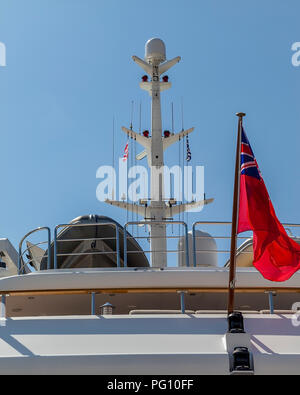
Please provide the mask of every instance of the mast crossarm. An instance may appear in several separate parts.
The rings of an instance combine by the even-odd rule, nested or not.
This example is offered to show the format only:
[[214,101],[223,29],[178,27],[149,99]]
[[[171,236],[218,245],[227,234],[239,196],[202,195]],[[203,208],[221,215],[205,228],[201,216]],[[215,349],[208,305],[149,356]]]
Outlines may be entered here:
[[129,203],[121,201],[118,201],[107,199],[104,202],[111,205],[117,207],[127,210],[131,212],[136,213],[144,217],[147,216],[147,213],[149,209],[144,206],[136,204]]
[[[183,138],[190,133],[194,131],[194,128],[190,128],[190,129],[182,131],[180,133],[173,135],[172,135],[167,138],[162,138],[163,144],[163,150],[164,150],[176,142],[177,142]],[[136,155],[136,159],[139,160],[141,160],[148,155],[148,154],[147,150],[146,150]],[[143,145],[142,142],[141,145]]]
[[140,144],[147,149],[149,149],[151,146],[151,138],[148,138],[141,135],[137,133],[132,130],[125,127],[122,127],[123,132],[126,133],[129,137],[134,139]]
[[[164,73],[176,64],[181,60],[181,57],[179,56],[176,57],[160,65],[158,69],[160,75]],[[148,75],[152,76],[153,68],[152,70],[152,65],[146,62],[140,58],[136,56],[132,56],[133,61],[139,65]]]
[[193,209],[212,203],[214,200],[214,198],[210,198],[212,199],[207,199],[195,202],[192,202],[183,204],[175,205],[167,209],[167,217],[171,217],[187,211]]
[[159,66],[159,73],[160,75],[164,73],[176,64],[181,60],[181,57],[179,56],[176,57],[164,63]]
[[152,66],[143,60],[136,56],[132,56],[133,61],[139,65],[148,75],[152,75]]
[[177,142],[189,134],[194,131],[194,127],[186,130],[184,130],[174,135],[169,136],[168,138],[164,138],[163,141],[163,148],[164,150],[176,142]]
[[141,160],[147,156],[147,151],[145,150],[140,153],[136,155],[136,160]]

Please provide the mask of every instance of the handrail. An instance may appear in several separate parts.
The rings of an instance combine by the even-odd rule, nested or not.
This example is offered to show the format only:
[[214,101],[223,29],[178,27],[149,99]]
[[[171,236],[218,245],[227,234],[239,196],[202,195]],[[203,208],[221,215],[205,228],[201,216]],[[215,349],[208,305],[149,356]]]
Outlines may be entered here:
[[[8,289],[4,290],[0,290],[0,295],[17,296],[44,295],[72,295],[89,294],[93,293],[98,294],[147,294],[151,293],[172,294],[183,292],[192,293],[228,293],[228,287],[222,286],[213,288],[200,286],[198,287],[191,287],[185,286],[183,287],[160,287],[138,288],[131,287],[117,288],[88,288],[66,289],[47,289],[25,290],[23,289],[15,290]],[[300,287],[277,287],[262,286],[258,287],[237,287],[236,292],[246,294],[275,292],[277,294],[296,293],[300,293]]]
[[[193,225],[197,224],[208,225],[231,225],[231,221],[196,221]],[[285,227],[300,227],[300,224],[287,223],[283,223],[281,224]]]
[[[77,227],[98,226],[103,226],[112,225],[116,230],[116,245],[117,263],[117,267],[120,267],[120,252],[119,231],[119,225],[114,222],[107,222],[103,223],[98,222],[94,223],[90,223],[60,224],[55,227],[54,232],[54,268],[56,271],[57,267],[57,256],[61,255],[57,253],[57,242],[63,242],[64,240],[65,239],[57,240],[58,230],[58,229],[62,228]],[[79,253],[75,255],[88,255],[92,253],[90,253]],[[87,239],[83,239],[80,241],[84,241]],[[110,252],[105,252],[106,255]],[[68,255],[72,255],[71,253],[69,254],[65,254]],[[76,240],[71,240],[74,241]]]
[[[193,249],[193,266],[196,267],[196,253],[201,252],[219,252],[226,253],[231,251],[229,250],[225,250],[219,251],[221,250],[213,251],[202,251],[204,250],[198,251],[196,249],[196,238],[208,238],[207,236],[203,236],[197,237],[195,234],[196,226],[199,225],[231,225],[231,221],[196,221],[192,226]],[[286,228],[289,227],[299,227],[300,229],[300,224],[284,223],[283,222],[282,226]],[[238,239],[251,239],[251,237],[247,237],[239,236]],[[230,236],[219,236],[218,238],[230,239]],[[293,234],[292,233],[290,229],[286,229],[289,231],[291,239],[296,237],[291,235]],[[252,253],[250,252],[241,252],[244,253]],[[218,237],[213,237],[216,238]]]
[[[22,250],[22,246],[25,239],[34,233],[39,232],[37,231],[47,230],[48,234],[48,241],[47,239],[48,246],[47,265],[47,269],[50,269],[51,251],[51,231],[49,227],[39,227],[33,230],[32,230],[25,235],[21,240],[19,244],[19,248],[18,267],[18,275],[20,275],[23,268],[24,268],[25,264],[23,260],[23,254],[29,249],[27,248],[23,253]],[[39,244],[34,244],[34,246],[41,244],[42,243],[37,243]]]
[[[78,223],[60,224],[55,227],[54,232],[54,269],[57,269],[57,257],[62,256],[99,255],[104,254],[117,254],[117,267],[121,267],[119,231],[121,227],[114,222],[108,222],[101,223]],[[116,251],[99,252],[91,253],[57,253],[57,242],[87,241],[96,240],[116,240]],[[149,236],[142,236],[134,237],[127,232],[128,226],[133,225],[145,225],[158,224],[169,225],[180,224],[184,226],[185,230],[185,250],[180,250],[185,253],[186,265],[188,268],[190,266],[189,255],[189,246],[188,229],[187,224],[183,221],[173,221],[169,220],[157,221],[145,220],[147,221],[131,221],[126,223],[124,227],[124,267],[127,267],[128,257],[128,253],[141,253],[141,251],[127,251],[128,240],[143,239],[149,239]],[[109,226],[113,226],[116,232],[114,237],[94,238],[80,239],[82,238],[70,239],[58,239],[58,231],[62,228],[98,226]],[[48,243],[48,254],[43,255],[47,260],[47,269],[51,269],[51,231],[49,227],[39,227],[27,233],[21,240],[19,244],[18,274],[22,274],[25,267],[32,260],[25,263],[23,258],[25,253],[32,247],[28,247],[22,251],[24,241],[31,235],[39,231],[47,230],[48,234],[47,240],[33,245],[33,246]],[[200,238],[205,240],[209,236],[196,236],[196,227],[199,225],[231,225],[231,221],[195,221],[192,226],[192,239],[193,267],[197,267],[197,253],[210,253],[214,252],[223,253],[227,253],[230,251],[225,249],[215,250],[196,250],[196,239]],[[282,223],[287,230],[292,238],[298,237],[293,235],[289,228],[300,228],[300,224],[288,223]],[[219,235],[214,237],[216,239],[230,239],[230,236],[225,236]],[[179,250],[167,250],[165,251],[156,251],[163,253],[179,252]],[[170,235],[165,238],[179,239],[179,236]],[[251,240],[251,237],[239,236],[239,239]],[[251,251],[243,251],[243,253],[251,254]],[[147,251],[143,250],[144,253],[151,253],[151,250]]]
[[[184,226],[185,230],[185,235],[186,249],[185,247],[186,263],[187,267],[189,267],[189,259],[188,238],[188,229],[187,224],[183,221],[172,221],[165,220],[161,221],[130,221],[125,224],[124,229],[124,267],[127,267],[127,227],[130,225],[152,225],[154,224],[159,225],[180,224]],[[158,251],[156,252],[166,253],[171,251]],[[150,253],[153,251],[149,251]],[[167,235],[166,238],[168,238]],[[151,235],[150,238],[151,240]]]
[[193,266],[195,267],[197,266],[196,259],[196,238],[195,234],[196,226],[200,224],[205,225],[227,225],[231,224],[231,222],[225,221],[197,221],[193,223],[192,228],[193,249]]

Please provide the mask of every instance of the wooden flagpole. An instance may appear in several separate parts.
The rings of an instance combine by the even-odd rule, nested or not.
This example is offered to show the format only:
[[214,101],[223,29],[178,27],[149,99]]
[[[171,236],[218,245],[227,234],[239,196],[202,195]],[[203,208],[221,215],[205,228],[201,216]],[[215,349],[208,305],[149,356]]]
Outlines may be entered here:
[[232,223],[231,238],[230,261],[229,279],[228,292],[228,315],[234,312],[235,287],[236,279],[236,256],[237,234],[238,220],[239,200],[240,178],[240,164],[241,142],[241,138],[243,122],[243,117],[247,114],[243,113],[237,113],[238,119],[238,134],[237,138],[236,159],[235,172],[234,189],[233,200]]

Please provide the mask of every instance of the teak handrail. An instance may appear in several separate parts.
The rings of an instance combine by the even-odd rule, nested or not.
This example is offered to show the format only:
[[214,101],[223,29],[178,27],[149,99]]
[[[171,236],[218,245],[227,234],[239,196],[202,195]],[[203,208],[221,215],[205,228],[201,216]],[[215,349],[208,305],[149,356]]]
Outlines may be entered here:
[[[199,287],[197,288],[121,288],[77,289],[68,289],[46,290],[12,290],[0,291],[0,295],[17,296],[46,295],[70,295],[89,294],[93,293],[100,294],[109,294],[113,293],[117,294],[128,293],[132,294],[143,293],[177,293],[183,291],[189,293],[228,293],[228,287],[216,288],[209,288]],[[254,287],[250,288],[238,287],[234,289],[236,293],[263,293],[267,292],[286,293],[300,293],[300,287],[277,287]]]

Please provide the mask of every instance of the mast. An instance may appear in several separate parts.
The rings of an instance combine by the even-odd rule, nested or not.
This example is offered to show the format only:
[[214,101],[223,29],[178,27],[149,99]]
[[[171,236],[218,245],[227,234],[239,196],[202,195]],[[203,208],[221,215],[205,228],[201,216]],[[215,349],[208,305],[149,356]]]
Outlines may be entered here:
[[[109,200],[105,201],[110,204],[136,213],[144,217],[146,221],[150,221],[149,226],[150,231],[151,253],[151,263],[152,267],[167,267],[167,255],[166,224],[158,223],[189,209],[210,203],[213,199],[205,200],[183,204],[176,204],[171,206],[170,202],[166,202],[164,195],[164,150],[174,143],[179,141],[194,130],[194,128],[183,130],[179,133],[168,136],[162,136],[162,121],[160,96],[161,92],[171,88],[171,84],[166,77],[161,81],[161,75],[163,74],[182,59],[178,56],[166,62],[166,51],[164,42],[157,38],[153,38],[146,43],[145,50],[145,61],[136,56],[131,57],[147,74],[140,84],[141,89],[148,91],[151,98],[151,136],[141,135],[123,126],[122,129],[129,137],[134,139],[146,149],[135,157],[140,160],[147,156],[151,174],[151,184],[150,203],[148,204],[148,198],[146,198],[144,204],[134,204],[123,202]],[[149,75],[150,81],[147,80]]]
[[[166,220],[165,211],[165,206],[163,186],[164,186],[163,176],[163,169],[164,163],[162,137],[162,129],[161,106],[160,96],[161,86],[159,68],[159,64],[165,60],[165,48],[162,40],[154,39],[146,44],[146,58],[151,66],[151,82],[149,84],[151,99],[151,157],[149,157],[149,164],[151,171],[151,186],[150,207],[149,211],[151,220],[162,221]],[[167,266],[167,256],[165,252],[167,251],[166,230],[166,225],[161,224],[150,225],[151,255],[151,260],[152,266],[156,266],[163,267]],[[164,87],[167,89],[171,86],[168,85]],[[148,86],[144,87],[148,90]]]

